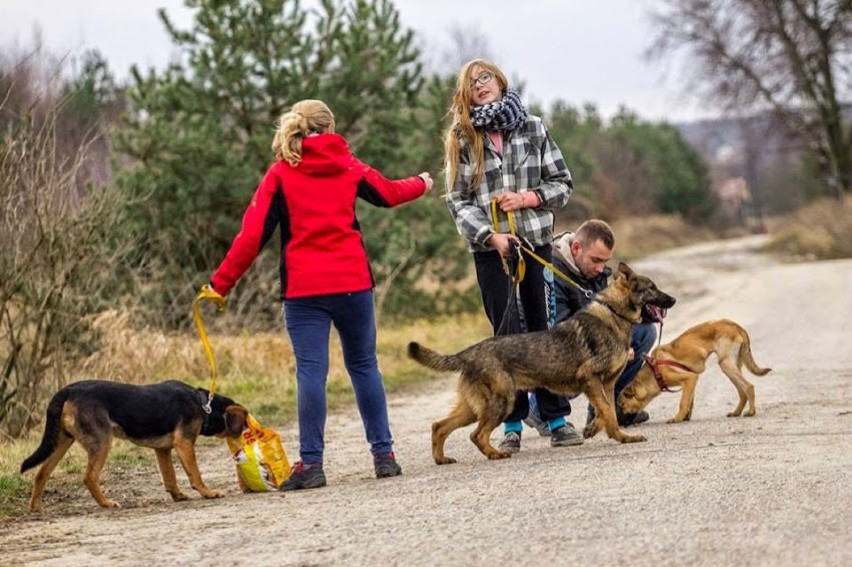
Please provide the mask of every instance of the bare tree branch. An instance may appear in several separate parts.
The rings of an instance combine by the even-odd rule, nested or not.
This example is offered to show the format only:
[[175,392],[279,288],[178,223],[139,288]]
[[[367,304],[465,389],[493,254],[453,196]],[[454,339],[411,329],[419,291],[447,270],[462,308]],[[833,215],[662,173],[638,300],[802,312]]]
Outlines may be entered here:
[[837,198],[852,188],[852,127],[848,116],[844,115],[852,99],[852,0],[662,0],[660,9],[652,18],[658,33],[647,54],[652,58],[658,59],[684,53],[696,84],[688,87],[707,94],[710,102],[726,112],[751,113],[769,110],[782,119],[789,130],[800,133],[819,161],[823,175]]

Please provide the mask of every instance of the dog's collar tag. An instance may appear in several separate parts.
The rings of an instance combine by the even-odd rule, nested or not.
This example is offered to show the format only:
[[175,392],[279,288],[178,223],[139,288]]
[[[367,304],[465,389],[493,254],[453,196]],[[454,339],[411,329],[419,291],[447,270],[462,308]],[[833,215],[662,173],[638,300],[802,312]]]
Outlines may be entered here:
[[203,391],[198,391],[201,398],[203,411],[208,415],[212,413],[212,395],[206,396]]

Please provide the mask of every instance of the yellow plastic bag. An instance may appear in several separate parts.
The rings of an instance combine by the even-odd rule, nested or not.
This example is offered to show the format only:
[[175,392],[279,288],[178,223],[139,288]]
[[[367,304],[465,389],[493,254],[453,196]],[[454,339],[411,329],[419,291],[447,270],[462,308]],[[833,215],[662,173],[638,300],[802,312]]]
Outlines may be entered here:
[[279,435],[274,429],[262,427],[250,414],[247,420],[248,426],[239,438],[227,438],[228,445],[237,468],[238,479],[241,489],[245,492],[261,492],[277,490],[290,474],[290,465]]

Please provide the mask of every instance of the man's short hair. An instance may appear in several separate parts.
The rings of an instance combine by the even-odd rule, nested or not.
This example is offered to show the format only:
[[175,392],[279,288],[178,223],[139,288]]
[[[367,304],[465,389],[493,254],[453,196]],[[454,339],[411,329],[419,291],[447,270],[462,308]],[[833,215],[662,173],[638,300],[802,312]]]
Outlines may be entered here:
[[604,221],[597,219],[586,220],[576,231],[575,237],[583,246],[584,248],[599,240],[611,251],[615,245],[615,238],[611,227]]

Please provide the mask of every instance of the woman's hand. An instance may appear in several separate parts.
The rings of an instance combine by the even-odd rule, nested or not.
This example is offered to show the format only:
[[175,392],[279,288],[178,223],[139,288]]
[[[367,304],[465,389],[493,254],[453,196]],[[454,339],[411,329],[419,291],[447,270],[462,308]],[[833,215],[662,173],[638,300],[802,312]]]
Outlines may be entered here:
[[507,192],[498,194],[495,198],[502,211],[506,212],[513,211],[525,208],[537,206],[541,202],[534,192],[528,192],[523,193]]
[[428,191],[432,188],[433,184],[433,181],[430,174],[427,172],[423,172],[417,175],[422,178],[424,181],[426,185],[426,191]]
[[510,256],[513,252],[515,243],[519,243],[519,240],[515,237],[509,234],[495,233],[487,240],[487,243],[498,251],[502,257]]

